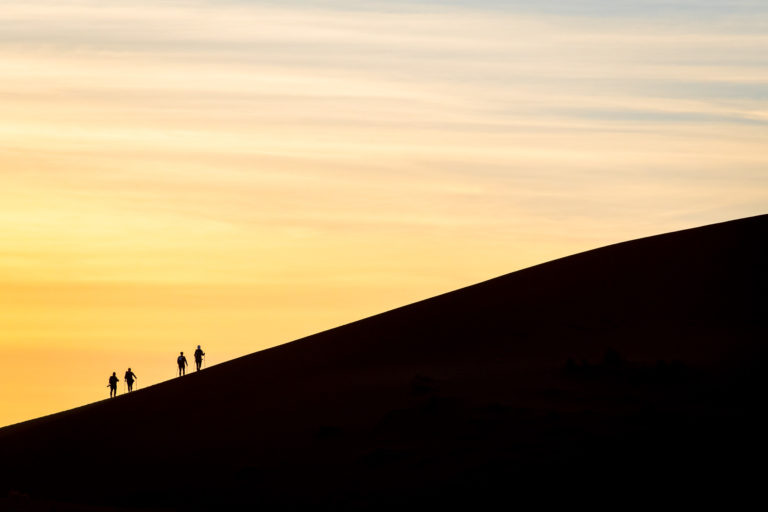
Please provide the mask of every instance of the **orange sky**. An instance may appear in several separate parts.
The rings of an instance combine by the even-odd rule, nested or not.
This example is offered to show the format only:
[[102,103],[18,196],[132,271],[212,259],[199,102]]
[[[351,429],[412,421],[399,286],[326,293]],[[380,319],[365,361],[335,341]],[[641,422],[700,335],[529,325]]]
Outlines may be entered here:
[[527,2],[408,2],[183,2],[35,1],[0,3],[0,412],[1,426],[105,398],[107,376],[132,366],[143,386],[173,377],[175,354],[202,344],[212,364],[560,256],[632,238],[762,213],[768,203],[768,35],[768,12],[763,8],[718,10],[718,2],[703,2],[698,16],[691,17],[685,1],[664,3],[661,13],[628,8],[605,13],[600,1],[569,2],[566,10],[538,8]]

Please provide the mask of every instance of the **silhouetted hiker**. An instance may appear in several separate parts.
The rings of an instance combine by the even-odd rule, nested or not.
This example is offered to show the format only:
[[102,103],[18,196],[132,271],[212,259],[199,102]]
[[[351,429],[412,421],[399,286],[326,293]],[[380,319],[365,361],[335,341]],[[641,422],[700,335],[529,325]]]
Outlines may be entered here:
[[177,362],[179,370],[179,376],[184,375],[185,375],[185,371],[186,367],[188,364],[187,360],[183,353],[184,352],[181,352],[177,359]]
[[109,377],[109,382],[108,386],[110,387],[110,398],[117,395],[117,384],[119,380],[116,376],[116,372],[113,372],[112,376]]
[[202,363],[205,354],[202,350],[200,345],[198,345],[196,350],[194,353],[194,357],[196,365],[196,371],[200,371]]
[[132,371],[129,367],[124,376],[125,382],[126,380],[128,392],[132,391],[133,384],[135,379],[137,379],[137,377]]

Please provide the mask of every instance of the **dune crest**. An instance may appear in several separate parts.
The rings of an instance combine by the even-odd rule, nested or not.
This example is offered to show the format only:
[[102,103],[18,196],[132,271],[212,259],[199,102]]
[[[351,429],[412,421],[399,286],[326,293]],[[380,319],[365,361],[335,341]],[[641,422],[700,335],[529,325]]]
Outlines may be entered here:
[[613,245],[532,267],[260,352],[118,398],[0,429],[0,496],[10,493],[5,503],[68,503],[71,507],[121,506],[129,510],[234,507],[382,510],[405,504],[432,507],[489,503],[509,495],[533,495],[539,488],[576,488],[598,480],[617,492],[638,481],[657,482],[681,474],[727,488],[750,480],[744,463],[760,438],[758,415],[763,402],[768,310],[768,214]]

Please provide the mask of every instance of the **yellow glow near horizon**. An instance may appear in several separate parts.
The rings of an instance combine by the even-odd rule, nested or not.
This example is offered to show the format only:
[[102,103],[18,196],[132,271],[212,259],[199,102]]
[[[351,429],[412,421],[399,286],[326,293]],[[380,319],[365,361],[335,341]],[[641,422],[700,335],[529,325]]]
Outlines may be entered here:
[[203,344],[213,364],[524,267],[613,242],[765,212],[768,196],[767,12],[690,17],[666,15],[663,23],[649,14],[556,14],[511,4],[505,9],[485,2],[421,3],[332,2],[278,6],[267,2],[36,0],[0,4],[0,426],[103,398],[108,374],[134,368],[143,386],[173,377],[175,354]]

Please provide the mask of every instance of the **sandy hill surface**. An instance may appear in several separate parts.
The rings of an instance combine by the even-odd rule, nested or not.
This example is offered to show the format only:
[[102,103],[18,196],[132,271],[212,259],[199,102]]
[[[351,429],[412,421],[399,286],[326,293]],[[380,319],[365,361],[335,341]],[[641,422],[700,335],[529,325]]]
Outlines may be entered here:
[[763,457],[766,351],[768,335],[768,214],[609,246],[526,269],[251,355],[124,396],[0,429],[0,496],[11,493],[0,505],[24,510],[213,509],[389,510],[393,508],[484,508],[490,503],[537,499],[540,503],[659,496],[664,492],[702,497],[717,488],[735,497],[746,497],[761,474],[748,470],[755,458]]

